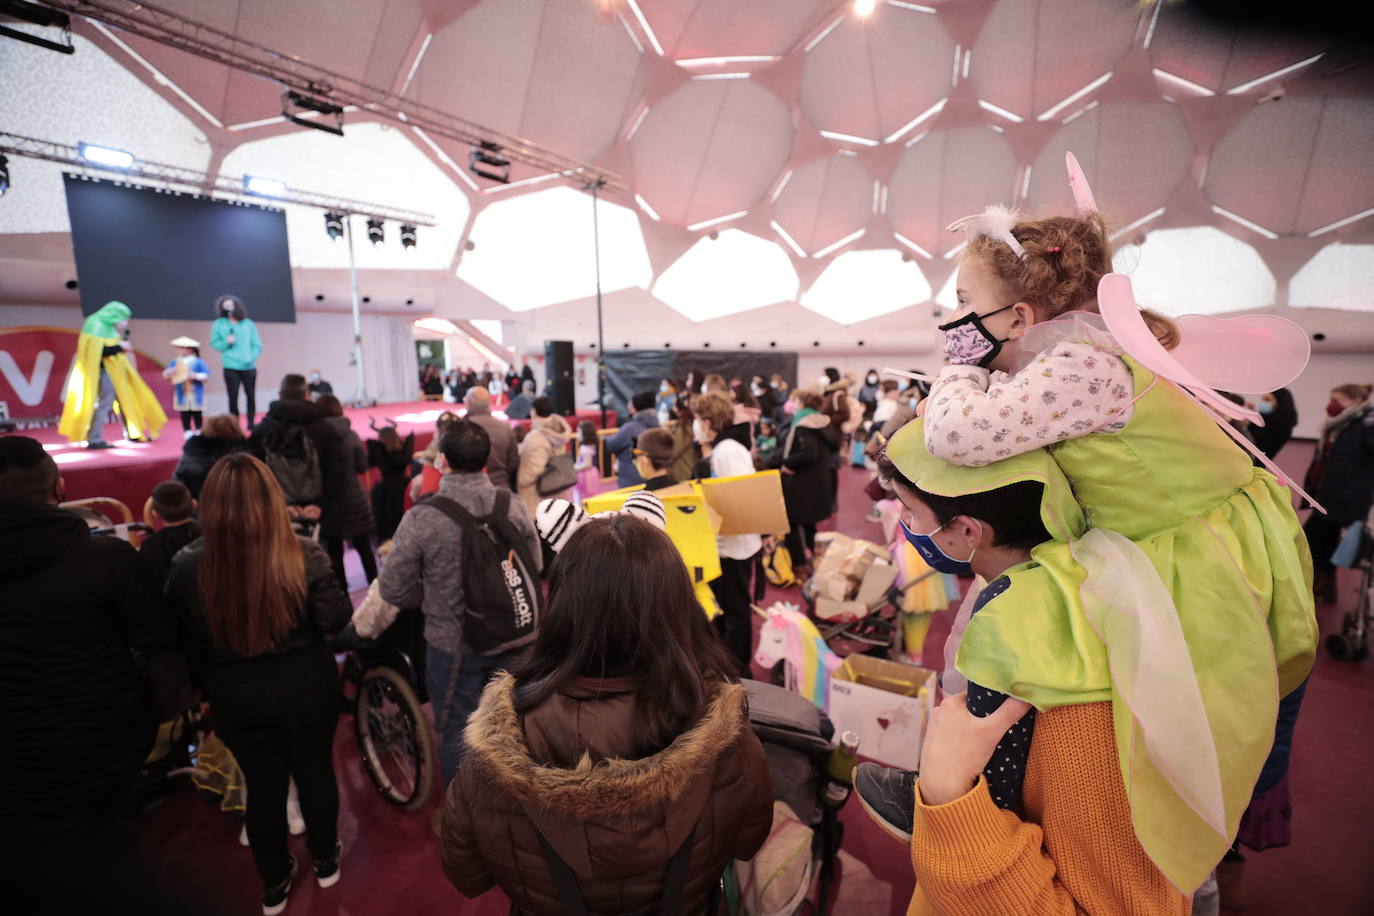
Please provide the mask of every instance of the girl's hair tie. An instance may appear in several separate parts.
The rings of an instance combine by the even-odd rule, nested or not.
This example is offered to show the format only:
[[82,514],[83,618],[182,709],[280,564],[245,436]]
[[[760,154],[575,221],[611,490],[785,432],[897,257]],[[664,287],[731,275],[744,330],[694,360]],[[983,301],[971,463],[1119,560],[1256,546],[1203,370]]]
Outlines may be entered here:
[[1048,249],[1047,250],[1048,253],[1056,253],[1062,251],[1061,246],[1055,246]]

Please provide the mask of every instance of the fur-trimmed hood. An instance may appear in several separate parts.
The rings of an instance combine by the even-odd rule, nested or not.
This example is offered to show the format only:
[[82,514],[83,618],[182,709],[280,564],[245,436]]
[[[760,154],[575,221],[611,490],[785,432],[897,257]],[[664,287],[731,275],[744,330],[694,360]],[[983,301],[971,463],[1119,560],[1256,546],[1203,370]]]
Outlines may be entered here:
[[531,755],[524,724],[514,705],[514,677],[502,672],[485,689],[479,706],[465,730],[465,761],[470,759],[484,780],[521,803],[558,817],[604,820],[637,815],[652,807],[678,805],[698,784],[708,783],[722,750],[734,742],[748,723],[744,688],[738,684],[722,684],[700,720],[661,752],[639,759],[610,758],[595,763],[584,750],[574,768],[539,764]]

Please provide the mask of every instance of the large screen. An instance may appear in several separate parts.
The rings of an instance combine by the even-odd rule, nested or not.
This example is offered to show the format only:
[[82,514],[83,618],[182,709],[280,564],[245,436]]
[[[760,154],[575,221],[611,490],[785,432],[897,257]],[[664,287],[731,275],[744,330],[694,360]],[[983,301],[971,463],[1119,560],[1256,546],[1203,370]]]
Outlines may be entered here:
[[112,299],[127,303],[137,319],[213,319],[215,299],[228,293],[239,297],[254,321],[295,322],[295,315],[285,213],[280,208],[215,200],[189,193],[177,193],[67,174],[65,185],[83,314],[90,314]]

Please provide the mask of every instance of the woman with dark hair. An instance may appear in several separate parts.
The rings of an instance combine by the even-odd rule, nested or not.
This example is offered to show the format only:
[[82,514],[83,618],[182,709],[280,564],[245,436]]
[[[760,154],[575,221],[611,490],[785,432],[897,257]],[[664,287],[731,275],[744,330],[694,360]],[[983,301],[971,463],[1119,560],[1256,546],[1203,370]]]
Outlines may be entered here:
[[269,467],[249,454],[234,454],[221,459],[210,473],[200,499],[202,537],[174,557],[166,594],[183,619],[193,671],[213,704],[215,727],[243,770],[248,790],[246,815],[248,840],[264,890],[263,914],[282,912],[297,866],[287,847],[288,781],[295,780],[317,881],[324,888],[338,881],[341,851],[337,839],[338,792],[331,754],[341,689],[335,662],[325,639],[348,623],[351,609],[321,548],[293,532],[282,493]]
[[367,454],[359,437],[353,430],[340,402],[334,395],[324,395],[315,402],[325,414],[324,424],[334,430],[339,444],[339,454],[334,466],[324,462],[322,471],[333,471],[324,483],[321,496],[321,540],[344,590],[348,590],[344,561],[345,542],[349,543],[359,556],[366,580],[369,584],[377,577],[377,566],[371,544],[372,514],[367,495],[359,476],[368,470]]
[[1252,426],[1250,431],[1255,442],[1267,457],[1274,459],[1278,453],[1291,438],[1298,419],[1295,403],[1291,392],[1286,388],[1281,388],[1273,392],[1263,394],[1255,408],[1264,418],[1264,426]]
[[262,344],[254,322],[248,318],[243,302],[234,295],[220,296],[215,305],[216,318],[212,324],[210,346],[221,353],[230,415],[239,417],[238,394],[241,384],[244,390],[249,428],[253,427],[256,413],[255,391],[256,377],[256,361],[262,350]]
[[184,443],[181,456],[172,477],[186,486],[194,497],[198,499],[206,479],[215,463],[225,456],[248,448],[248,443],[236,418],[226,414],[217,414],[208,418],[199,434],[187,439]]
[[698,450],[693,433],[693,422],[695,417],[690,406],[690,397],[684,388],[677,398],[671,410],[672,420],[670,431],[673,437],[673,454],[670,465],[670,474],[678,481],[690,480],[699,457]]
[[1336,603],[1337,597],[1335,567],[1330,558],[1339,544],[1343,529],[1366,518],[1374,500],[1374,401],[1371,396],[1374,386],[1356,383],[1341,385],[1331,390],[1315,453],[1305,477],[1304,486],[1326,509],[1326,513],[1312,512],[1304,526],[1311,553],[1314,572],[1314,595],[1319,603]]
[[705,912],[728,860],[753,858],[772,826],[771,781],[759,742],[750,727],[744,689],[736,682],[735,665],[707,624],[682,561],[668,537],[645,521],[625,514],[589,521],[571,536],[551,569],[549,599],[531,653],[513,674],[501,673],[488,685],[466,731],[466,753],[445,801],[442,836],[443,867],[450,881],[468,898],[499,885],[521,914]]
[[782,447],[775,455],[774,462],[781,469],[784,499],[792,528],[784,541],[800,579],[809,574],[807,550],[814,550],[817,523],[831,517],[836,496],[832,464],[840,446],[840,437],[831,420],[821,409],[825,402],[821,394],[809,389],[795,389],[790,399],[794,406],[791,427],[782,435]]

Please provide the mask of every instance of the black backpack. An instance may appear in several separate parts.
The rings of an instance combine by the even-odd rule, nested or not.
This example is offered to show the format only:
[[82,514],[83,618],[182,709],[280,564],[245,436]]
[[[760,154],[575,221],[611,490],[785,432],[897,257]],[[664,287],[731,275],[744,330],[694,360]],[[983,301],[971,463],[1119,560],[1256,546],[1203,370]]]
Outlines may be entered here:
[[296,423],[275,423],[264,440],[265,462],[274,474],[289,505],[300,505],[316,502],[323,492],[320,460],[316,447],[303,425]]
[[522,645],[532,637],[538,621],[540,596],[537,576],[532,574],[533,565],[526,541],[510,522],[508,513],[511,493],[498,489],[494,507],[489,515],[478,519],[452,499],[436,494],[424,502],[443,512],[462,530],[461,569],[463,592],[463,640],[478,654],[493,654]]

